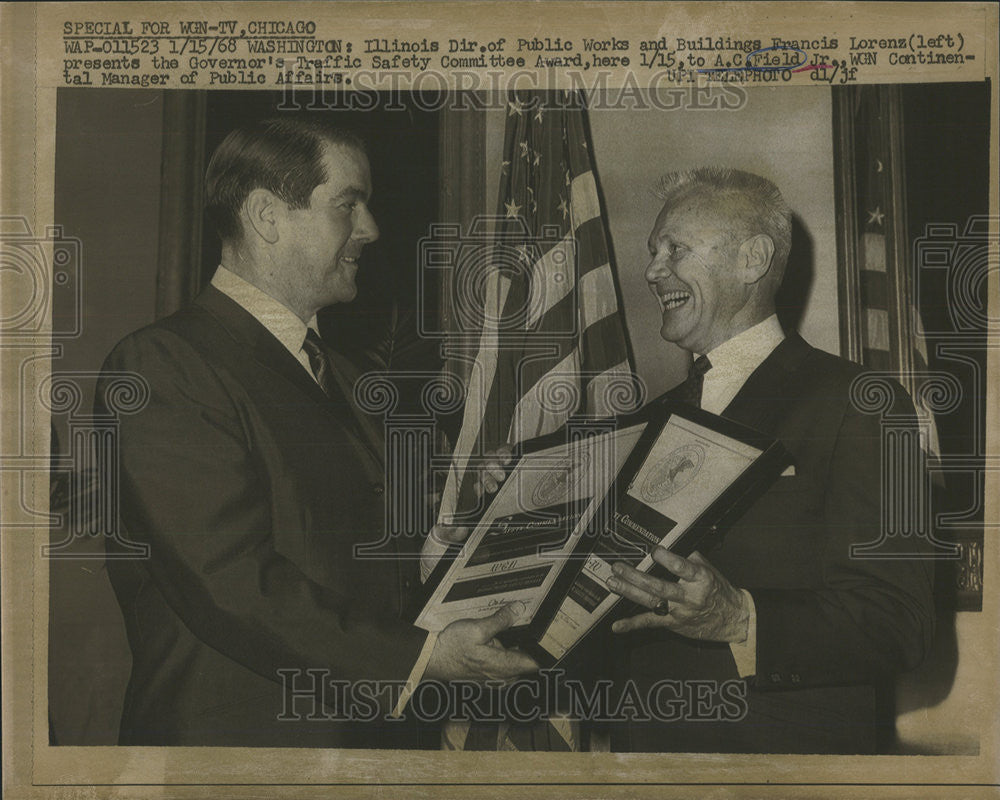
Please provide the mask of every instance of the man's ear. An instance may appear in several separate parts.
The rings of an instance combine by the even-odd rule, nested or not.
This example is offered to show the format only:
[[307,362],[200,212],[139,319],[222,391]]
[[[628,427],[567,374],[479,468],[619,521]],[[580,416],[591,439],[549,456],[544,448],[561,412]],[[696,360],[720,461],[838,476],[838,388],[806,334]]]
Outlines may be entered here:
[[774,253],[774,243],[770,236],[763,234],[756,234],[743,241],[740,246],[739,251],[744,283],[755,284],[769,272]]
[[278,239],[277,217],[280,212],[278,205],[282,202],[271,192],[262,188],[252,189],[248,195],[243,207],[246,225],[269,244],[274,244]]

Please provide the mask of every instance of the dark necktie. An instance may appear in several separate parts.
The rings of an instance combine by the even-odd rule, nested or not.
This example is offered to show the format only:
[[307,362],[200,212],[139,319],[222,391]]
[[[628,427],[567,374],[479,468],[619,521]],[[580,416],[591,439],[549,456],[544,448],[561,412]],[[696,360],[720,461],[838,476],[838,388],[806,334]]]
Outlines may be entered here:
[[302,348],[306,352],[314,377],[324,392],[330,399],[341,401],[345,400],[339,392],[332,365],[326,348],[318,334],[312,328],[308,328]]
[[306,352],[315,380],[334,405],[339,406],[351,421],[356,432],[369,450],[377,459],[381,458],[384,445],[384,434],[381,427],[355,405],[352,382],[348,377],[356,372],[345,358],[328,348],[321,338],[312,328],[308,328],[301,348]]
[[712,366],[707,356],[703,355],[695,359],[690,368],[688,376],[684,381],[668,393],[669,399],[695,406],[700,408],[705,374]]

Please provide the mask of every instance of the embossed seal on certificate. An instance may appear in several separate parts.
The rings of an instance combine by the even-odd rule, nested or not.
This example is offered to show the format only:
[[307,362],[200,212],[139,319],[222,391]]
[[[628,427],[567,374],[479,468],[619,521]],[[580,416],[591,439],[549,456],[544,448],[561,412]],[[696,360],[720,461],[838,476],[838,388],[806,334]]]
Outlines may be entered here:
[[570,492],[586,473],[591,461],[591,452],[582,448],[579,452],[562,460],[546,474],[536,486],[532,495],[532,501],[537,507],[547,506],[568,496]]
[[689,484],[699,472],[705,457],[704,449],[698,444],[689,444],[675,449],[653,466],[641,487],[640,494],[645,501],[652,503],[661,501],[671,496]]

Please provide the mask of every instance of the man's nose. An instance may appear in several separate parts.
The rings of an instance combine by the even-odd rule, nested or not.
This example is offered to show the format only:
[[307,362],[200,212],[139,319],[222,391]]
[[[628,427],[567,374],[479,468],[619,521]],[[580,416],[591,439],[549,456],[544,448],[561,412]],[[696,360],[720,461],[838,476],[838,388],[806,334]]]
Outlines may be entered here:
[[379,238],[379,229],[373,215],[367,206],[361,206],[358,212],[358,218],[354,226],[352,233],[352,237],[357,240],[367,243],[373,242]]
[[644,276],[647,282],[652,284],[669,276],[671,272],[664,259],[660,259],[654,256],[650,261],[645,271]]

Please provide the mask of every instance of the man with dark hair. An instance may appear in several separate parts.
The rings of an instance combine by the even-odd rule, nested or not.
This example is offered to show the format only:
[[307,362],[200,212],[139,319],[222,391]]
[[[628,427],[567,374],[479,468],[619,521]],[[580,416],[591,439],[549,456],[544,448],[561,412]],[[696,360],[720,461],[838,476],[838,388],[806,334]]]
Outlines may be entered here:
[[[656,547],[653,559],[676,581],[643,574],[620,562],[608,587],[649,610],[614,624],[621,649],[621,676],[645,697],[659,684],[661,711],[675,699],[685,709],[684,720],[632,720],[611,730],[611,746],[615,750],[733,752],[874,752],[876,741],[876,687],[899,671],[917,665],[929,647],[932,628],[931,562],[899,555],[921,542],[891,537],[873,558],[851,548],[880,541],[882,473],[880,420],[851,404],[850,387],[863,370],[857,365],[812,348],[795,333],[784,333],[775,316],[775,298],[791,245],[791,215],[776,186],[762,177],[730,169],[705,168],[668,176],[661,185],[664,204],[651,233],[646,278],[662,309],[661,336],[696,356],[689,380],[666,398],[691,402],[781,440],[794,464],[737,522],[714,551],[683,558]],[[894,395],[892,415],[914,418],[913,406],[901,386],[886,380],[885,389]]]
[[365,154],[364,142],[351,131],[332,127],[320,121],[304,117],[284,119],[267,119],[232,131],[214,152],[206,176],[206,211],[215,230],[224,242],[239,239],[242,234],[241,211],[243,201],[253,188],[267,189],[297,210],[308,206],[311,190],[326,179],[322,158],[325,144],[334,144]]
[[[529,657],[497,646],[494,636],[517,619],[516,603],[483,620],[463,620],[431,636],[400,619],[410,586],[417,585],[414,560],[356,558],[356,547],[382,540],[384,474],[382,437],[353,403],[354,367],[319,339],[315,322],[318,309],[355,298],[359,255],[379,234],[368,205],[371,189],[368,161],[357,138],[307,120],[267,120],[235,131],[220,145],[207,170],[208,211],[222,238],[222,261],[209,286],[189,307],[125,338],[108,357],[104,370],[137,372],[149,384],[149,403],[120,421],[121,521],[127,539],[150,544],[148,560],[108,560],[108,568],[125,620],[133,661],[121,728],[121,744],[373,747],[437,745],[434,737],[420,741],[418,727],[389,718],[403,713],[410,693],[421,679],[508,679],[537,668]],[[106,386],[98,386],[98,414]]]

